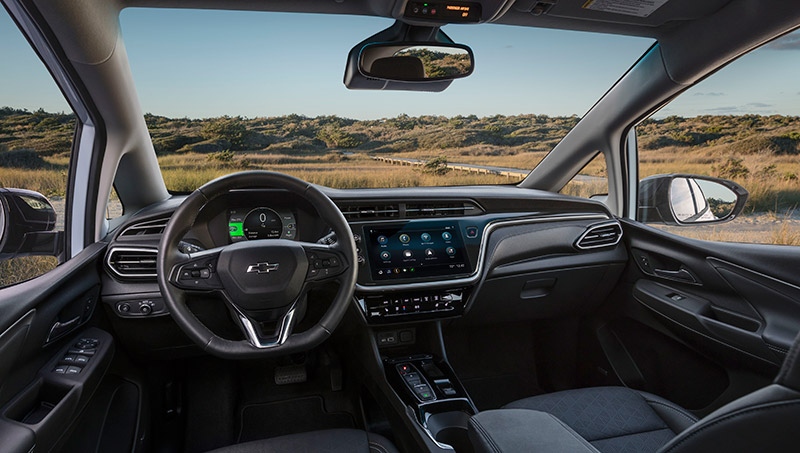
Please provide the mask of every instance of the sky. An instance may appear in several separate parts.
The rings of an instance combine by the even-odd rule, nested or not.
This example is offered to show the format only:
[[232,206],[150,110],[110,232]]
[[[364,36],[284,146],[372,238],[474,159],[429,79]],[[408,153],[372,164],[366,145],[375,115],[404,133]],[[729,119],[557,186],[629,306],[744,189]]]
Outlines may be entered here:
[[[170,117],[203,118],[224,115],[254,117],[299,114],[310,116],[335,115],[358,119],[386,118],[401,115],[457,115],[534,114],[582,116],[653,43],[650,39],[497,25],[447,25],[443,29],[454,41],[471,46],[477,63],[473,75],[456,81],[443,93],[356,91],[346,89],[342,81],[347,53],[357,43],[392,24],[390,19],[370,17],[221,11],[203,11],[126,8],[120,16],[123,37],[143,111]],[[687,92],[655,116],[747,113],[799,115],[800,107],[800,33],[796,32],[735,62]],[[0,106],[65,112],[70,108],[5,11],[0,11],[0,58],[5,62],[0,68]]]

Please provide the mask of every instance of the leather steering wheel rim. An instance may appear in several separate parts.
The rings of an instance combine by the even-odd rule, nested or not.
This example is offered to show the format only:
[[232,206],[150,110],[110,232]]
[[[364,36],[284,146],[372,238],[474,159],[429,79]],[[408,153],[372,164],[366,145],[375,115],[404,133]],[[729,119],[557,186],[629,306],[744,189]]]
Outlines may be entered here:
[[[308,350],[320,344],[327,339],[338,325],[352,300],[357,276],[356,246],[348,223],[339,209],[328,196],[310,183],[282,173],[263,171],[246,171],[223,176],[207,183],[190,194],[175,211],[167,225],[160,241],[157,262],[157,280],[165,304],[176,323],[203,351],[222,358],[243,359],[275,356]],[[337,238],[337,243],[333,246],[343,262],[345,270],[335,278],[339,283],[339,288],[329,308],[317,324],[302,333],[292,333],[278,343],[268,347],[259,346],[248,340],[229,340],[216,335],[195,316],[186,305],[187,292],[177,287],[171,274],[182,261],[190,260],[192,256],[181,253],[178,249],[178,243],[192,226],[201,208],[210,201],[232,190],[259,188],[284,189],[305,198],[317,211],[321,219],[331,227]]]

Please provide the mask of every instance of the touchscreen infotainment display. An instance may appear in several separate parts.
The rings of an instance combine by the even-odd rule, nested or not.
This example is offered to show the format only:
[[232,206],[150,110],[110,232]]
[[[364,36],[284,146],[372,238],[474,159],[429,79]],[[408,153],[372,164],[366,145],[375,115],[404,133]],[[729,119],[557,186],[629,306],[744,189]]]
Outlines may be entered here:
[[431,227],[410,224],[391,227],[366,227],[367,248],[369,256],[371,273],[373,280],[409,279],[470,273],[465,247],[457,224],[439,223]]

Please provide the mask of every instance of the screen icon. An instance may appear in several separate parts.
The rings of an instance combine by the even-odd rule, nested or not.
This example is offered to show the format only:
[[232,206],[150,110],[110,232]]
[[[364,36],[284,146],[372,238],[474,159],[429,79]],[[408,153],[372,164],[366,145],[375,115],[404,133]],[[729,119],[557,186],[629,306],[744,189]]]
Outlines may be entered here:
[[404,257],[407,258],[412,258],[413,254],[414,253],[410,250],[404,250],[403,253]]
[[378,237],[377,240],[379,244],[384,245],[388,243],[388,239],[386,236],[382,235]]
[[442,233],[442,238],[446,241],[448,241],[452,239],[452,234],[449,232],[446,231]]
[[384,260],[389,260],[391,259],[391,255],[390,252],[386,251],[382,251],[380,254],[380,258]]
[[425,250],[425,253],[426,257],[434,257],[435,255],[435,253],[433,249],[429,248]]
[[451,256],[455,255],[456,251],[454,247],[447,247],[446,249],[446,253]]
[[406,244],[410,242],[410,238],[408,234],[401,234],[399,238],[399,239],[402,243]]
[[422,233],[421,237],[422,241],[427,242],[429,242],[431,239],[431,235],[428,233]]

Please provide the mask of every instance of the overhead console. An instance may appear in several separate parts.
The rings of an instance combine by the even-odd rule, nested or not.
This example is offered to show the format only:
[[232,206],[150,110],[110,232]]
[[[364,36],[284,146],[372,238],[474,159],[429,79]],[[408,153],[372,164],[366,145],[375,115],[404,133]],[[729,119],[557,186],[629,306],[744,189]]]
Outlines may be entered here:
[[398,0],[395,5],[393,13],[394,18],[411,24],[424,25],[454,23],[476,23],[487,22],[501,15],[510,7],[511,2],[507,0],[448,1],[437,1],[429,2],[414,0]]
[[479,22],[481,18],[482,6],[479,2],[437,2],[409,1],[406,5],[403,16],[406,18],[425,19],[456,23],[475,23]]

